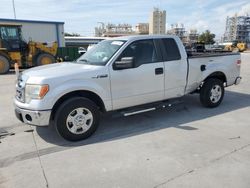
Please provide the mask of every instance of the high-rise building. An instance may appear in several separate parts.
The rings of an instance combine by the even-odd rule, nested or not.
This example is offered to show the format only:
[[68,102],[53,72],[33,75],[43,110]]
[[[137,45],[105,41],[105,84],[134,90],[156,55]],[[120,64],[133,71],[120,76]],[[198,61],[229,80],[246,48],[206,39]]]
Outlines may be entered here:
[[227,17],[226,22],[226,26],[224,36],[224,42],[228,42],[237,41],[241,42],[250,43],[250,16],[247,15],[243,16],[239,16],[236,14],[235,16],[231,17]]
[[164,10],[162,11],[157,8],[154,8],[153,12],[150,14],[149,27],[149,34],[165,34],[166,32],[166,11]]

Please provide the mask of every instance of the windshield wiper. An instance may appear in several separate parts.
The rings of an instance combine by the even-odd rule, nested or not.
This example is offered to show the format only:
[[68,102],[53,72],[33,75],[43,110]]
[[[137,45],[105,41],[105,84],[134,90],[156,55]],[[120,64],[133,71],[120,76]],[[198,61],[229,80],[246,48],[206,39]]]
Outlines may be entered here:
[[84,64],[88,64],[91,65],[93,63],[91,62],[86,59],[79,59],[78,62],[84,62]]
[[78,61],[88,62],[88,60],[86,59],[81,59]]

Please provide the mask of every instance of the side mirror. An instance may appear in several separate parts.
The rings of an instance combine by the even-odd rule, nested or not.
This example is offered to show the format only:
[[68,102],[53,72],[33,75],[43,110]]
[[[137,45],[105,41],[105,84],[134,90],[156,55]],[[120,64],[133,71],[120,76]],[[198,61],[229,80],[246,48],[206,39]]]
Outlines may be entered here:
[[119,70],[133,68],[134,66],[134,57],[124,57],[120,59],[122,60],[120,61],[116,61],[114,64],[114,68],[115,70]]
[[83,55],[85,52],[86,54],[86,49],[83,47],[79,47],[78,50],[78,54]]
[[64,61],[69,61],[70,59],[70,57],[68,56],[64,56]]

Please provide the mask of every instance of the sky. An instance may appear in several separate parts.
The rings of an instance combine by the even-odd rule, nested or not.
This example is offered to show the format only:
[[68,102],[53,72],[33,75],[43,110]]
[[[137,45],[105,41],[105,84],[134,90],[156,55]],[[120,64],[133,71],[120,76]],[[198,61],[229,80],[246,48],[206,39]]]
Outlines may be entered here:
[[[193,29],[197,29],[200,34],[207,29],[216,34],[216,38],[218,39],[223,35],[225,28],[226,16],[232,16],[236,13],[240,15],[250,14],[250,4],[249,0],[191,0],[153,0],[125,0],[121,1],[117,0],[14,0],[17,19],[41,20],[52,21],[61,21],[65,22],[65,32],[73,33],[78,33],[84,36],[94,36],[94,27],[101,26],[99,22],[119,24],[120,23],[127,23],[134,26],[138,23],[147,23],[149,20],[150,13],[156,7],[162,10],[166,10],[167,29],[169,29],[171,25],[176,23],[183,24],[186,30]],[[14,18],[12,0],[0,0],[1,4],[0,18]]]

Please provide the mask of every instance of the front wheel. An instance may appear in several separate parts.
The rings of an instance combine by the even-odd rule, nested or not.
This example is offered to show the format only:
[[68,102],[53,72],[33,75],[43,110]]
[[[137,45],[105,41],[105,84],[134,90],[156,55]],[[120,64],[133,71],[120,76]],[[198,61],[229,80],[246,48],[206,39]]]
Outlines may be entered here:
[[222,81],[218,79],[214,78],[213,78],[206,80],[202,87],[200,93],[200,102],[201,102],[203,106],[211,108],[216,107],[222,102],[224,95],[224,86]]
[[90,100],[86,98],[80,97],[75,97],[64,102],[58,109],[55,116],[55,122],[56,128],[58,132],[61,136],[67,140],[72,141],[77,141],[85,139],[92,135],[98,127],[100,114],[98,108],[95,103]]
[[36,59],[36,64],[37,66],[51,64],[56,62],[55,57],[52,55],[48,53],[42,53],[38,55]]

